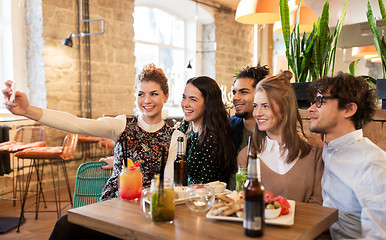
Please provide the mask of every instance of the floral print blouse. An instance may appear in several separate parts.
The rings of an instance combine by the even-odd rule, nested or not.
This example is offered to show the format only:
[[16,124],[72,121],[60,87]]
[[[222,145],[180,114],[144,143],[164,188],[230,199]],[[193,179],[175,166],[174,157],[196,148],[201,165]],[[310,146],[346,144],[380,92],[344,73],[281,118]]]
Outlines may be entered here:
[[216,143],[213,135],[210,133],[209,137],[200,143],[199,140],[199,133],[197,132],[189,131],[189,122],[184,120],[181,124],[180,130],[185,133],[187,138],[186,155],[188,167],[188,183],[192,184],[209,183],[207,182],[217,181],[228,182],[229,176],[223,174],[217,165],[217,160],[215,154],[215,149]]
[[124,158],[129,158],[133,160],[133,162],[140,161],[140,170],[143,175],[143,188],[149,187],[154,176],[160,172],[161,161],[162,157],[162,152],[164,152],[166,162],[171,139],[174,129],[165,124],[162,128],[155,132],[147,132],[138,126],[138,117],[128,117],[126,127],[119,139],[115,144],[114,151],[114,163],[113,172],[110,178],[107,182],[102,191],[101,200],[119,197],[118,192],[118,177],[121,172]]

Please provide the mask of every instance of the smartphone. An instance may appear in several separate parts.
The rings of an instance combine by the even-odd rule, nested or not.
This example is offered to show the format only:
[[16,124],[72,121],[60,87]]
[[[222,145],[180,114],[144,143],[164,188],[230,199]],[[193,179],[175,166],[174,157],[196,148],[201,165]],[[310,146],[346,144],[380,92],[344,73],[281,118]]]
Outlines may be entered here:
[[15,99],[15,90],[16,92],[15,87],[15,83],[12,83],[11,87],[11,91],[10,102],[13,102]]

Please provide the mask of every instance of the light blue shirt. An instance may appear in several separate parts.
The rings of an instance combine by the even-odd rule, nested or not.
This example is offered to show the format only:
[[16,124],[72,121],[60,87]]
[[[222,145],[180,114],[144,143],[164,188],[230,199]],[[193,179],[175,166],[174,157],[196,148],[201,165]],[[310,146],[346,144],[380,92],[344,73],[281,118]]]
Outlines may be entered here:
[[339,220],[330,227],[330,232],[333,239],[357,238],[374,239],[386,239],[386,153],[368,139],[363,137],[362,130],[356,130],[330,142],[329,144],[325,143],[322,156],[325,165],[322,181],[323,206],[337,208],[339,211]]

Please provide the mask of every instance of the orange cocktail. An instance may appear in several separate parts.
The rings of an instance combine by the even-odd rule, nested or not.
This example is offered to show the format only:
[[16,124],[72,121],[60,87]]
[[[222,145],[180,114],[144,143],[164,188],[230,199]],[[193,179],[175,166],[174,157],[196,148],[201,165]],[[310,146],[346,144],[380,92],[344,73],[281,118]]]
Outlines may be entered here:
[[119,188],[120,196],[122,199],[131,200],[135,200],[140,199],[142,190],[142,174],[139,169],[139,161],[134,164],[135,165],[128,168],[124,167],[123,166],[122,171],[119,177],[120,184]]

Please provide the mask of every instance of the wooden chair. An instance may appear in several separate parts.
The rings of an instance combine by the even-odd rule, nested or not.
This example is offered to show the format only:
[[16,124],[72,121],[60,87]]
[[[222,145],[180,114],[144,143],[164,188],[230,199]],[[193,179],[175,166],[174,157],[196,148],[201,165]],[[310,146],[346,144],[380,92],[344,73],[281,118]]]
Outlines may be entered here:
[[75,208],[94,203],[98,202],[100,198],[102,190],[112,173],[112,169],[101,169],[102,165],[103,166],[107,164],[104,162],[97,161],[93,162],[87,162],[80,165],[77,171],[75,187],[72,207]]
[[82,150],[82,158],[85,163],[88,159],[94,160],[99,157],[103,157],[108,155],[110,151],[106,151],[102,146],[103,150],[104,151],[99,151],[102,149],[98,148],[98,143],[100,147],[101,145],[99,144],[103,141],[104,142],[109,141],[104,138],[91,136],[79,135],[79,143],[81,144]]
[[[21,186],[21,182],[18,172],[24,168],[24,163],[21,167],[18,160],[15,164],[14,153],[28,148],[37,147],[42,147],[46,145],[46,136],[45,129],[41,127],[21,127],[17,129],[17,130],[13,141],[4,142],[0,144],[0,153],[7,153],[11,155],[11,160],[13,163],[13,196],[14,204],[15,206],[16,195],[18,190],[18,185]],[[43,199],[44,201],[44,194]]]
[[[54,194],[56,205],[56,210],[58,219],[61,215],[61,203],[60,196],[59,165],[61,165],[67,187],[68,192],[71,205],[72,205],[72,196],[66,168],[65,161],[68,160],[73,159],[76,151],[76,147],[78,142],[78,134],[69,134],[65,137],[64,142],[62,147],[37,147],[28,149],[15,153],[15,157],[22,159],[32,159],[31,160],[28,176],[25,184],[25,188],[24,195],[22,200],[22,204],[18,227],[17,231],[19,232],[20,222],[24,215],[25,209],[25,203],[27,198],[29,185],[32,177],[33,169],[35,169],[37,180],[37,184],[41,183],[41,179],[43,175],[45,161],[50,161],[51,165],[53,188],[54,186]],[[39,218],[38,217],[40,198],[40,193],[38,192],[36,196],[36,202],[35,219]],[[57,169],[56,173],[57,179],[57,187],[55,181],[55,176],[53,166],[55,160],[57,164]]]

